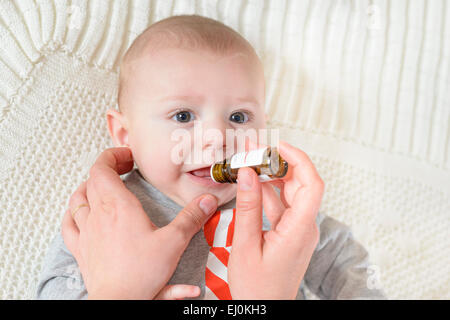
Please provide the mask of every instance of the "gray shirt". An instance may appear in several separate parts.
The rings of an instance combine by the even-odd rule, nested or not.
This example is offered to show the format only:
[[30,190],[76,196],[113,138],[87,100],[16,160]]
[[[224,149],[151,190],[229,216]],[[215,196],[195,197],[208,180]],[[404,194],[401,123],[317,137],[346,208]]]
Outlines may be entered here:
[[[308,289],[322,299],[385,299],[383,292],[372,285],[370,268],[367,251],[353,237],[349,228],[336,220],[319,212],[316,222],[320,231],[320,240],[314,252],[297,295],[297,300],[306,299],[304,289],[306,284]],[[44,260],[44,266],[39,279],[36,295],[36,299],[87,299],[87,292],[75,259],[65,245],[61,233],[58,233],[52,241]],[[144,179],[137,168],[121,177],[126,186],[139,200],[148,216],[155,225],[162,227],[171,222],[182,208]],[[201,295],[194,299],[203,299],[205,292],[205,268],[210,248],[202,230],[195,234],[182,256],[172,277],[168,284],[187,284],[196,285],[201,288]],[[222,206],[218,210],[226,209],[235,207],[235,198]],[[270,230],[270,224],[263,211],[263,230]]]

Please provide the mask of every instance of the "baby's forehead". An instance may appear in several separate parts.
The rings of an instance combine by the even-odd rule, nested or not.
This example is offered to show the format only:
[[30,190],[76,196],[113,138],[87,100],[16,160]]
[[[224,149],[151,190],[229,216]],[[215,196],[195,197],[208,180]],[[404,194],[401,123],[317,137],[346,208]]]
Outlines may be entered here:
[[[203,56],[193,62],[199,68],[190,68],[191,59],[181,62],[182,58],[188,55],[192,56],[194,52],[176,48],[172,50],[178,53],[173,60],[167,53],[159,52],[160,59],[154,59],[156,56],[144,57],[141,62],[136,62],[136,72],[132,72],[132,79],[127,80],[128,92],[132,92],[130,99],[141,105],[144,100],[152,109],[152,113],[163,109],[170,105],[180,104],[192,106],[207,106],[206,101],[216,100],[222,105],[238,106],[242,108],[252,105],[256,113],[264,109],[264,97],[261,98],[260,87],[264,86],[264,75],[250,75],[255,73],[253,67],[241,66],[243,64],[249,64],[250,57],[245,52],[235,52],[228,55],[221,55],[213,56],[211,61],[207,62]],[[236,73],[227,73],[231,69],[227,63],[239,60],[243,62],[232,66],[240,71]],[[219,65],[222,61],[225,67],[211,68],[208,64]],[[214,110],[209,109],[203,111],[210,111],[219,110],[213,105]],[[201,50],[209,56],[210,52]],[[196,64],[203,65],[204,62],[205,68]],[[194,55],[201,53],[197,51]],[[141,98],[134,96],[138,94]]]
[[[119,88],[118,92],[119,110],[125,100],[124,96],[128,95],[125,87],[137,85],[132,80],[136,77],[136,73],[141,73],[139,76],[145,79],[158,79],[158,75],[151,71],[151,67],[162,63],[164,59],[156,59],[158,55],[165,59],[168,49],[176,52],[178,58],[193,52],[206,53],[218,63],[229,61],[235,59],[241,59],[245,69],[249,65],[255,64],[258,76],[264,83],[264,73],[261,61],[251,45],[243,37],[233,30],[218,22],[207,18],[191,16],[181,16],[166,19],[149,28],[138,37],[127,51],[121,62],[119,77]],[[172,66],[165,60],[168,69]],[[144,71],[149,73],[143,73],[138,71]]]
[[[128,61],[124,61],[120,67],[120,73],[119,82],[123,83],[137,75],[144,78],[150,79],[159,77],[158,71],[165,70],[163,71],[172,73],[181,70],[185,71],[190,70],[192,66],[205,66],[209,64],[219,65],[223,64],[239,62],[243,68],[251,68],[252,65],[257,66],[258,62],[246,52],[240,51],[232,52],[224,54],[212,52],[211,50],[201,49],[192,50],[188,48],[174,47],[170,46],[156,51],[140,55],[140,56]],[[129,84],[134,83],[131,80]],[[194,74],[196,70],[192,70]]]
[[129,80],[126,85],[137,85],[139,81],[133,81],[133,79],[138,79],[148,81],[153,84],[158,84],[167,78],[174,79],[182,78],[188,87],[197,79],[204,79],[207,77],[212,79],[219,78],[224,78],[224,76],[233,74],[233,78],[237,76],[243,79],[250,79],[260,81],[264,81],[264,72],[262,66],[249,53],[241,51],[232,52],[224,54],[219,54],[206,49],[198,49],[194,51],[186,48],[173,47],[169,47],[152,54],[144,55],[134,61],[128,67],[120,79],[122,81]]

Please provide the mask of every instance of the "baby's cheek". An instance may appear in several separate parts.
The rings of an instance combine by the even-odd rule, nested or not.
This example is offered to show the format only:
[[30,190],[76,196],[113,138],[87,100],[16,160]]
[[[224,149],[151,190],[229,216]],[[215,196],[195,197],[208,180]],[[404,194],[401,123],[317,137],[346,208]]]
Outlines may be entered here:
[[147,174],[148,177],[152,176],[152,179],[157,179],[162,181],[166,180],[171,180],[174,175],[175,177],[176,168],[169,159],[166,158],[164,154],[160,153],[153,153],[146,156],[142,161],[142,165],[143,169]]
[[171,159],[170,150],[161,146],[151,150],[149,150],[141,157],[139,166],[140,170],[144,172],[144,175],[151,184],[161,190],[167,191],[177,184],[181,170],[181,164],[178,164]]

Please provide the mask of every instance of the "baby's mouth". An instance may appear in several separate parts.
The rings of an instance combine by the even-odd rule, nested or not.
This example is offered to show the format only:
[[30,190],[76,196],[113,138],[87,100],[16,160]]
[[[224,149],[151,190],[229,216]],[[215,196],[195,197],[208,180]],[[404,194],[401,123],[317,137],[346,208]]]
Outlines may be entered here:
[[194,185],[199,185],[203,187],[216,189],[214,190],[225,188],[228,186],[225,184],[215,182],[211,177],[210,171],[212,166],[208,166],[206,167],[200,168],[186,172],[186,174]]
[[211,179],[210,172],[210,166],[202,168],[201,168],[194,170],[188,172],[193,175],[198,177],[207,178]]

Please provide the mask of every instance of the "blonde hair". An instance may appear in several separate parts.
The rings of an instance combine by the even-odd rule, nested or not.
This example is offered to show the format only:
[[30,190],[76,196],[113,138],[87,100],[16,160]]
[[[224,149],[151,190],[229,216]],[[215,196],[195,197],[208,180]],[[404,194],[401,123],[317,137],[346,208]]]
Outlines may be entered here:
[[250,55],[254,57],[259,61],[258,56],[254,49],[249,42],[236,31],[222,23],[213,19],[196,15],[177,15],[159,21],[153,24],[146,29],[136,38],[123,57],[120,69],[118,95],[119,110],[124,111],[124,106],[123,97],[125,89],[126,80],[131,62],[146,54],[150,55],[158,50],[166,48],[178,48],[198,50],[207,50],[213,53],[226,56],[225,55],[242,52]]

